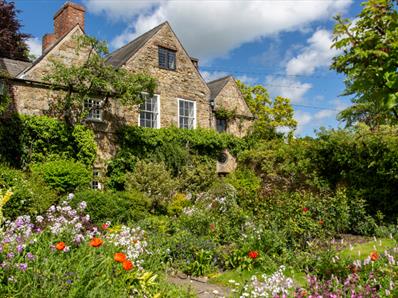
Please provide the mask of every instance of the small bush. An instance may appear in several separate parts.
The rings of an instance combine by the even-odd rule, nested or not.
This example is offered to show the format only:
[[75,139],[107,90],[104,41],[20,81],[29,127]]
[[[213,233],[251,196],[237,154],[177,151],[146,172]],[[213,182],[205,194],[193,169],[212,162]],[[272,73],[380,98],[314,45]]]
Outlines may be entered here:
[[48,209],[53,204],[57,201],[57,196],[55,192],[48,187],[40,177],[32,177],[19,170],[9,168],[3,165],[0,165],[0,188],[5,189],[11,188],[13,192],[11,199],[7,202],[3,208],[3,213],[5,217],[13,219],[22,214],[35,215],[42,213]]
[[113,223],[126,223],[143,219],[148,215],[148,211],[151,206],[151,200],[145,195],[137,191],[123,192],[111,192],[107,191],[103,192],[93,190],[89,190],[76,193],[72,203],[75,205],[84,200],[87,204],[87,211],[90,215],[93,222],[99,224],[105,223],[106,221],[110,221]]
[[134,172],[128,175],[127,182],[127,191],[136,190],[143,192],[153,200],[153,210],[164,213],[166,211],[167,205],[170,201],[172,196],[176,189],[177,183],[172,177],[170,172],[168,171],[163,163],[158,163],[142,161],[138,161],[135,166]]
[[73,192],[77,189],[88,188],[92,179],[92,171],[88,170],[82,163],[69,160],[56,160],[34,165],[31,167],[32,175],[37,177],[41,177],[51,188],[62,194],[69,192]]
[[243,208],[248,208],[252,210],[257,209],[258,200],[261,187],[261,179],[257,176],[255,172],[249,169],[243,168],[244,169],[239,169],[235,172],[231,174],[227,177],[225,181],[233,186],[237,190],[238,204]]

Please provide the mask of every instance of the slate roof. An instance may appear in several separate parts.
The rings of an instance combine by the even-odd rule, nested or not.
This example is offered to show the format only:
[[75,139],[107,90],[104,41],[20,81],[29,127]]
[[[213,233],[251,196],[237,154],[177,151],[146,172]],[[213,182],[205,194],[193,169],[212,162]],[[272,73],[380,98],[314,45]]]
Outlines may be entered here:
[[210,98],[213,102],[215,99],[227,83],[232,77],[233,76],[226,76],[212,81],[207,83],[211,93]]
[[11,77],[15,77],[24,70],[32,65],[32,63],[23,61],[10,59],[6,58],[0,58],[0,70],[6,71]]
[[167,22],[164,22],[149,31],[138,37],[124,46],[120,48],[109,54],[106,60],[110,64],[115,67],[120,67],[132,57],[138,50],[144,46],[146,42],[156,34]]

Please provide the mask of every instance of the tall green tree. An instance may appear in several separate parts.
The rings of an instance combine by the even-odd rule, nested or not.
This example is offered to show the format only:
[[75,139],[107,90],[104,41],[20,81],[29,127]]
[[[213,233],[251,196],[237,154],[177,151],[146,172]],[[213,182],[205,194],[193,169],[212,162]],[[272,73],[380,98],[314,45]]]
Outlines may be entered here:
[[251,86],[247,85],[240,81],[238,81],[238,86],[246,101],[250,110],[255,117],[253,128],[253,136],[263,139],[268,139],[277,136],[281,129],[288,129],[288,136],[291,137],[297,125],[297,122],[294,118],[294,110],[291,105],[289,99],[279,96],[272,100],[269,95],[267,89],[261,85]]
[[345,74],[345,90],[343,95],[352,96],[352,106],[344,110],[339,114],[339,118],[346,121],[348,126],[358,122],[363,122],[373,128],[383,124],[393,124],[398,123],[398,75],[397,71],[398,63],[398,23],[397,0],[370,0],[363,3],[363,9],[355,20],[344,19],[340,16],[335,16],[336,24],[334,30],[334,42],[332,47],[342,52],[334,58],[331,67],[339,73]]
[[119,101],[122,105],[133,106],[141,103],[146,93],[151,97],[156,87],[156,82],[154,78],[144,74],[133,74],[122,68],[115,68],[106,62],[106,56],[108,53],[108,49],[105,43],[94,38],[86,36],[80,36],[76,38],[77,45],[76,50],[76,55],[84,55],[83,63],[78,64],[66,65],[61,61],[53,60],[53,70],[43,79],[52,85],[54,89],[59,90],[50,105],[50,115],[62,119],[68,124],[72,126],[78,123],[84,123],[91,110],[98,107],[86,107],[87,100],[93,99],[100,100],[100,107],[103,112],[110,109],[111,100]]
[[17,13],[20,11],[15,8],[15,2],[7,2],[4,0],[0,0],[0,58],[6,58],[27,61],[29,61],[29,51],[27,46],[26,41],[30,36],[29,34],[21,33],[20,30],[21,26],[20,22],[17,17]]

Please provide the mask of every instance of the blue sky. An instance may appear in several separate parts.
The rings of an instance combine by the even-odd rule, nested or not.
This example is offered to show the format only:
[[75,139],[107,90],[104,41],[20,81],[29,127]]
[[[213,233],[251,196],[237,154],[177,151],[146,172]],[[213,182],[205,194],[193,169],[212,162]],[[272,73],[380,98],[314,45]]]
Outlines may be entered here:
[[[273,97],[280,95],[291,99],[299,125],[296,132],[298,136],[314,135],[314,131],[322,127],[337,127],[336,113],[350,104],[349,98],[339,96],[344,89],[344,77],[329,69],[331,58],[338,53],[330,48],[334,22],[332,17],[338,13],[350,18],[357,16],[361,9],[360,1],[346,0],[113,0],[75,0],[86,6],[86,33],[108,42],[111,50],[119,47],[167,19],[191,56],[200,58],[200,68],[205,80],[212,80],[230,73],[249,84],[264,84]],[[32,52],[39,56],[41,49],[41,37],[45,34],[53,31],[53,15],[66,1],[52,0],[14,0],[17,8],[21,10],[19,17],[23,25],[23,31],[34,36],[28,41]]]

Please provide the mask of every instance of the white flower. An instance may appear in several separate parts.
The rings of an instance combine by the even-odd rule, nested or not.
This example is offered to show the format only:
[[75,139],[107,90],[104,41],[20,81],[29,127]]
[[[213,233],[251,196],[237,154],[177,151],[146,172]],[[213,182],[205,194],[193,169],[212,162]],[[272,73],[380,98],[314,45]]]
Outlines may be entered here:
[[69,193],[67,197],[68,200],[72,200],[73,199],[75,195],[73,193]]

